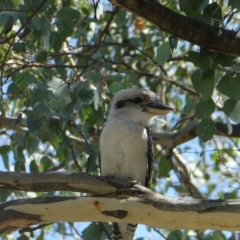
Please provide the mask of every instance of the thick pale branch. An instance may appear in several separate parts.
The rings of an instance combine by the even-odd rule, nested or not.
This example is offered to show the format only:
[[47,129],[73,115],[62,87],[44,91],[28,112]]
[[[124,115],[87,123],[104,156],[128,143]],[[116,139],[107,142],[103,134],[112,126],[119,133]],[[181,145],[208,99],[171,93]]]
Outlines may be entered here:
[[202,22],[186,17],[175,12],[165,7],[156,1],[152,0],[108,0],[113,4],[137,15],[143,18],[155,26],[159,29],[164,31],[175,36],[183,39],[207,49],[218,52],[222,53],[226,53],[235,55],[240,56],[240,36],[239,32],[231,31],[222,28],[218,28],[213,26],[208,25]]
[[201,230],[205,229],[222,230],[227,230],[231,231],[240,230],[240,201],[228,200],[195,200],[173,199],[167,198],[152,192],[140,186],[136,186],[136,194],[140,196],[123,198],[83,197],[79,198],[75,197],[58,197],[46,198],[24,199],[6,202],[0,205],[0,232],[22,228],[37,224],[53,222],[62,222],[108,221],[130,223],[140,223],[154,227],[168,229],[196,229]]

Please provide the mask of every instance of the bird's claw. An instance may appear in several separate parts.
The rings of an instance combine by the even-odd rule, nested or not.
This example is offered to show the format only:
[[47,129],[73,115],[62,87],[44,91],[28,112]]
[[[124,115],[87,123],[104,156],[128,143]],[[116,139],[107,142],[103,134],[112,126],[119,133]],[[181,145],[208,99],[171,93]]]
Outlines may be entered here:
[[126,186],[128,187],[132,187],[136,184],[140,184],[141,183],[135,180],[131,177],[128,177]]
[[105,180],[107,181],[112,179],[115,178],[115,174],[111,174],[113,175],[109,175],[105,176]]

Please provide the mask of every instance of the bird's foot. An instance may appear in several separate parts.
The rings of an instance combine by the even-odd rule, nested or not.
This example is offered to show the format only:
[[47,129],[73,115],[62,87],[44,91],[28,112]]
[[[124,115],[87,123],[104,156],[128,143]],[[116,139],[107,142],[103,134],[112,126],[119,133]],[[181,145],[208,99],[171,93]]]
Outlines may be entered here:
[[127,182],[126,186],[128,187],[132,187],[136,184],[140,184],[141,183],[135,180],[131,177],[129,177],[127,178]]
[[115,174],[111,174],[113,175],[109,175],[105,176],[105,180],[107,181],[112,179],[115,178]]

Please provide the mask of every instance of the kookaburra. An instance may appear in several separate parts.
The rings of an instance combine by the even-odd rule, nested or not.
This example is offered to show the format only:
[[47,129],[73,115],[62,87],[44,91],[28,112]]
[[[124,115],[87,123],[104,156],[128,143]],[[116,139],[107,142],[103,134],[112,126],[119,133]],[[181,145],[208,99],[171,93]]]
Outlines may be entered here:
[[[102,176],[113,176],[125,180],[129,178],[138,181],[141,185],[149,187],[151,179],[153,167],[153,153],[152,140],[148,126],[151,119],[158,115],[164,115],[174,110],[173,108],[157,103],[156,96],[152,91],[135,88],[122,90],[115,94],[111,104],[109,115],[101,133],[100,142],[100,167]],[[113,223],[112,240],[130,240],[134,239],[136,224],[127,224]]]

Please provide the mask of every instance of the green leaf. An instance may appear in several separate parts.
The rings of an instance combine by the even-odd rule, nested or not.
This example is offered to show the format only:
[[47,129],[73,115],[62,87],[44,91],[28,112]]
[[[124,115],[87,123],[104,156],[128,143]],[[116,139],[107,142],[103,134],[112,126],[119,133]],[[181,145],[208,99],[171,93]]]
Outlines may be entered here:
[[25,157],[23,153],[24,149],[22,146],[18,146],[17,148],[16,155],[14,155],[18,158],[15,160],[19,161],[21,161],[25,162]]
[[5,202],[10,194],[13,192],[9,190],[5,190],[3,189],[1,190],[0,191],[0,202]]
[[100,74],[97,72],[92,72],[88,74],[88,79],[89,79],[95,82],[99,82],[100,81],[102,77],[101,74]]
[[212,99],[207,100],[209,101],[204,101],[200,100],[197,104],[195,110],[195,116],[199,119],[205,119],[209,117],[214,111],[215,109],[215,105]]
[[233,121],[238,123],[239,121],[240,123],[240,102],[236,100],[232,99],[229,99],[224,102],[224,105],[222,109],[227,116]]
[[41,232],[39,236],[38,236],[36,240],[44,240],[44,231],[42,229]]
[[209,70],[212,66],[213,62],[211,58],[208,56],[208,52],[201,52],[201,53],[190,51],[183,59],[186,61],[191,62],[195,65],[200,67],[203,71],[205,71]]
[[203,119],[198,125],[196,129],[196,132],[198,136],[203,142],[207,142],[207,141],[212,139],[212,138],[216,132],[216,129],[213,121],[209,118],[207,119]]
[[16,76],[14,83],[19,86],[22,87],[26,87],[28,86],[27,79],[31,78],[32,76],[29,72],[25,71],[20,73]]
[[180,0],[180,7],[181,11],[185,12],[185,13],[188,17],[192,17],[196,14],[194,14],[195,12],[193,8],[194,8],[191,2],[191,0]]
[[46,51],[43,51],[39,53],[36,55],[36,61],[42,63],[40,62],[45,62],[47,60],[48,54]]
[[119,91],[123,89],[123,85],[121,83],[117,82],[113,82],[109,87],[109,91],[112,93],[117,93]]
[[183,236],[183,232],[179,230],[173,230],[175,231],[171,231],[167,237],[167,239],[171,240],[184,239]]
[[21,171],[25,172],[26,170],[25,166],[25,162],[23,161],[18,161],[15,163],[14,170],[17,171]]
[[222,54],[218,53],[214,59],[214,63],[217,64],[227,67],[231,67],[233,65],[237,63],[237,57],[232,55],[226,54]]
[[50,44],[52,44],[52,48],[53,48],[55,52],[59,52],[62,46],[63,41],[65,40],[65,35],[64,37],[61,33],[55,32],[51,34],[51,39],[49,40],[53,43]]
[[199,69],[198,69],[194,71],[191,76],[191,80],[194,88],[197,93],[202,94],[203,92],[204,84],[202,80],[202,71]]
[[170,161],[164,156],[163,155],[160,159],[158,166],[159,176],[164,177],[169,177],[169,174],[172,169],[172,167]]
[[167,62],[171,55],[171,48],[169,42],[166,42],[163,44],[159,47],[158,47],[157,51],[157,55],[156,55],[155,59],[159,65],[163,65],[166,61]]
[[32,160],[29,167],[32,174],[33,173],[39,173],[39,169],[37,165],[35,160]]
[[38,146],[39,142],[39,139],[36,137],[32,135],[33,134],[29,132],[31,131],[27,131],[25,135],[24,136],[24,146],[26,147],[26,151],[27,150],[29,155],[31,155],[39,150]]
[[53,166],[52,160],[50,159],[46,156],[45,156],[41,158],[40,163],[42,171],[46,171],[47,170]]
[[94,95],[93,90],[89,89],[91,90],[87,90],[83,88],[80,88],[78,92],[78,96],[80,99],[80,101],[84,104],[90,104],[93,100]]
[[216,2],[212,2],[214,3],[211,3],[204,9],[203,14],[208,16],[212,18],[212,19],[216,19],[220,21],[222,20],[222,12],[220,7]]
[[17,238],[15,239],[17,240],[29,240],[29,237],[24,234],[22,234]]
[[208,101],[211,97],[214,89],[215,79],[215,71],[209,70],[206,72],[204,72],[199,69],[198,69],[192,73],[191,78],[193,86],[197,93],[202,94],[202,100],[204,101]]
[[184,106],[183,111],[184,114],[188,114],[191,113],[195,108],[196,102],[193,98],[193,100],[191,100]]
[[127,15],[126,11],[125,11],[122,9],[121,8],[115,18],[115,22],[116,22],[118,28],[121,28],[126,25],[127,21],[126,13]]
[[238,64],[234,64],[230,67],[232,67],[233,71],[238,71],[239,73],[240,69],[240,65]]
[[169,38],[169,43],[172,51],[177,48],[178,42],[178,38],[174,36],[170,35],[172,36],[169,36],[168,40]]
[[14,43],[13,46],[12,50],[16,52],[17,53],[21,53],[22,51],[22,53],[26,52],[26,44],[22,42],[17,42],[19,43]]
[[204,0],[199,8],[199,11],[202,12],[207,6],[209,2],[209,0]]
[[1,48],[0,51],[0,61],[2,62],[4,59],[6,54],[5,53]]
[[57,77],[54,76],[51,81],[50,80],[47,84],[51,93],[53,93],[56,98],[59,98],[60,97],[67,91],[68,87],[66,83],[61,79]]
[[12,163],[9,161],[9,157],[8,154],[5,154],[0,156],[2,157],[5,168],[10,171],[9,163]]
[[141,46],[141,42],[140,42],[139,38],[133,37],[129,39],[129,44],[133,45],[131,46],[140,47]]
[[13,82],[9,84],[7,91],[10,97],[12,96],[13,97],[11,94],[13,94],[17,92],[18,90],[19,92],[19,86],[14,82]]
[[[48,95],[48,91],[46,89],[42,89],[38,87],[34,89],[31,92],[31,103],[32,105],[39,104],[39,103],[47,100]],[[35,84],[38,86],[39,86],[39,84]]]
[[0,146],[0,155],[4,155],[8,153],[10,150],[10,146],[8,145],[2,145],[4,146]]
[[220,92],[232,99],[239,100],[240,100],[240,76],[237,76],[233,77],[228,74],[225,74],[220,80],[217,87]]
[[57,18],[62,18],[66,21],[71,22],[72,20],[79,19],[80,17],[80,12],[77,10],[67,6],[63,7],[59,10],[57,14]]
[[203,86],[202,99],[203,101],[207,101],[211,98],[214,88],[215,80],[214,76],[215,78],[215,71],[208,71],[205,76],[207,76],[207,77],[203,82]]
[[71,98],[68,96],[64,96],[64,97],[54,100],[49,101],[48,105],[53,109],[57,109],[61,108],[65,106],[71,102]]
[[27,116],[27,120],[26,125],[30,132],[31,130],[32,132],[35,131],[39,130],[39,129],[41,126],[41,124],[38,119],[34,118],[34,116],[30,114],[30,115]]
[[[93,222],[94,223],[92,223],[82,231],[82,235],[84,239],[99,240],[105,240],[106,238],[106,236],[104,232],[102,227],[98,224]],[[111,231],[111,227],[110,224],[105,224],[104,222],[104,225],[108,231],[109,232]]]

